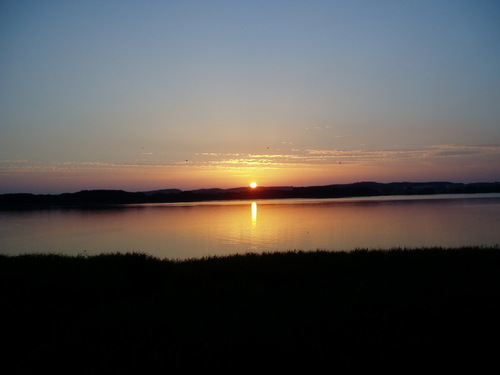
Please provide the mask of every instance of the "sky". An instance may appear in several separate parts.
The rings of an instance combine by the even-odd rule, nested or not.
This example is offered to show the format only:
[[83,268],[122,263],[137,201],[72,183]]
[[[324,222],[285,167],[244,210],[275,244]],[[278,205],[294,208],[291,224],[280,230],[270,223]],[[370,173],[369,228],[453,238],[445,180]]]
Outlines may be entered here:
[[263,186],[307,186],[372,181],[382,182],[411,181],[489,182],[500,181],[500,0],[360,0],[244,1],[64,0],[0,0],[0,193],[59,193],[93,189],[116,189],[142,191],[171,188],[188,189],[247,186],[252,180]]

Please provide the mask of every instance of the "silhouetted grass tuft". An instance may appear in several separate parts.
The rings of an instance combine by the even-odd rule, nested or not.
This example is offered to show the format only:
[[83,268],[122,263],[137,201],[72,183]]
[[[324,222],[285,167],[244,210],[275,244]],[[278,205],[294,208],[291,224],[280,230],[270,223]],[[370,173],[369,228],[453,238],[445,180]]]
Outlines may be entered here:
[[0,256],[0,308],[3,324],[2,341],[7,346],[0,364],[0,371],[5,374],[25,374],[58,371],[75,374],[125,374],[205,372],[223,370],[235,373],[265,371],[316,370],[343,373],[380,370],[404,373],[427,370],[480,369],[495,363],[497,348],[493,345],[500,333],[500,248],[465,247],[454,249],[401,249],[369,251],[360,249],[352,252],[302,251],[237,255],[180,261],[162,260],[143,254],[113,254],[84,257],[47,255]]

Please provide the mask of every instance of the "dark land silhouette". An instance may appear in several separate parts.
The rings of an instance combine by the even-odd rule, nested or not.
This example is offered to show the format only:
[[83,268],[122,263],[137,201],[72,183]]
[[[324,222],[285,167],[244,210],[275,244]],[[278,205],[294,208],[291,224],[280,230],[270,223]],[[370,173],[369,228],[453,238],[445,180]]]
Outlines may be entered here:
[[142,254],[119,254],[74,257],[49,255],[0,256],[0,307],[3,345],[0,372],[4,374],[60,373],[83,374],[248,373],[357,373],[450,373],[454,372],[487,373],[498,364],[497,341],[500,334],[500,248],[451,248],[338,252],[293,252],[239,255],[179,261],[161,260]]
[[227,189],[202,189],[186,191],[175,189],[170,189],[142,192],[129,192],[121,190],[86,190],[74,193],[51,194],[0,194],[0,208],[16,208],[44,206],[85,206],[109,204],[147,203],[188,202],[219,200],[312,198],[332,198],[403,195],[462,194],[487,193],[500,193],[500,183],[469,183],[431,182],[420,183],[408,182],[383,183],[371,182],[357,182],[359,183],[317,186],[299,187],[278,186],[274,187],[258,187],[254,189],[246,187]]

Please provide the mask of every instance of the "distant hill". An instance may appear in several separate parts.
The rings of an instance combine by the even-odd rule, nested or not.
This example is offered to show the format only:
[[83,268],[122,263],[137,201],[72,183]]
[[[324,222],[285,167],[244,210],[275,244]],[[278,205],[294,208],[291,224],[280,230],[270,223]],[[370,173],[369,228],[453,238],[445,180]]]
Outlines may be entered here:
[[158,190],[142,192],[144,194],[148,196],[158,194],[175,194],[182,193],[182,190],[178,189],[161,189],[163,190]]
[[318,186],[299,187],[283,186],[259,187],[254,189],[247,187],[242,187],[226,189],[214,188],[185,191],[178,189],[166,189],[142,192],[129,192],[121,190],[86,190],[75,193],[67,193],[55,195],[15,194],[6,194],[0,195],[0,209],[11,209],[55,206],[76,207],[87,206],[98,206],[110,204],[186,202],[221,200],[272,199],[305,198],[332,198],[403,195],[462,194],[487,193],[500,193],[500,182],[488,183],[472,183],[428,182],[400,182],[388,183],[366,182],[358,182],[350,184],[337,184]]

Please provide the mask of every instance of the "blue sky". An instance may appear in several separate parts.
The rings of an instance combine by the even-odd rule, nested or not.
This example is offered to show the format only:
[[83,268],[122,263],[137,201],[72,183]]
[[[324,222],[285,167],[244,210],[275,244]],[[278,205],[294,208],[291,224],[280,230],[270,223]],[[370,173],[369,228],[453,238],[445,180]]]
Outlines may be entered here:
[[256,180],[262,185],[310,185],[364,181],[417,181],[446,180],[459,182],[500,181],[500,2],[496,1],[52,1],[7,1],[0,2],[0,192],[64,192],[84,189],[113,188],[135,191],[162,188],[235,187]]

